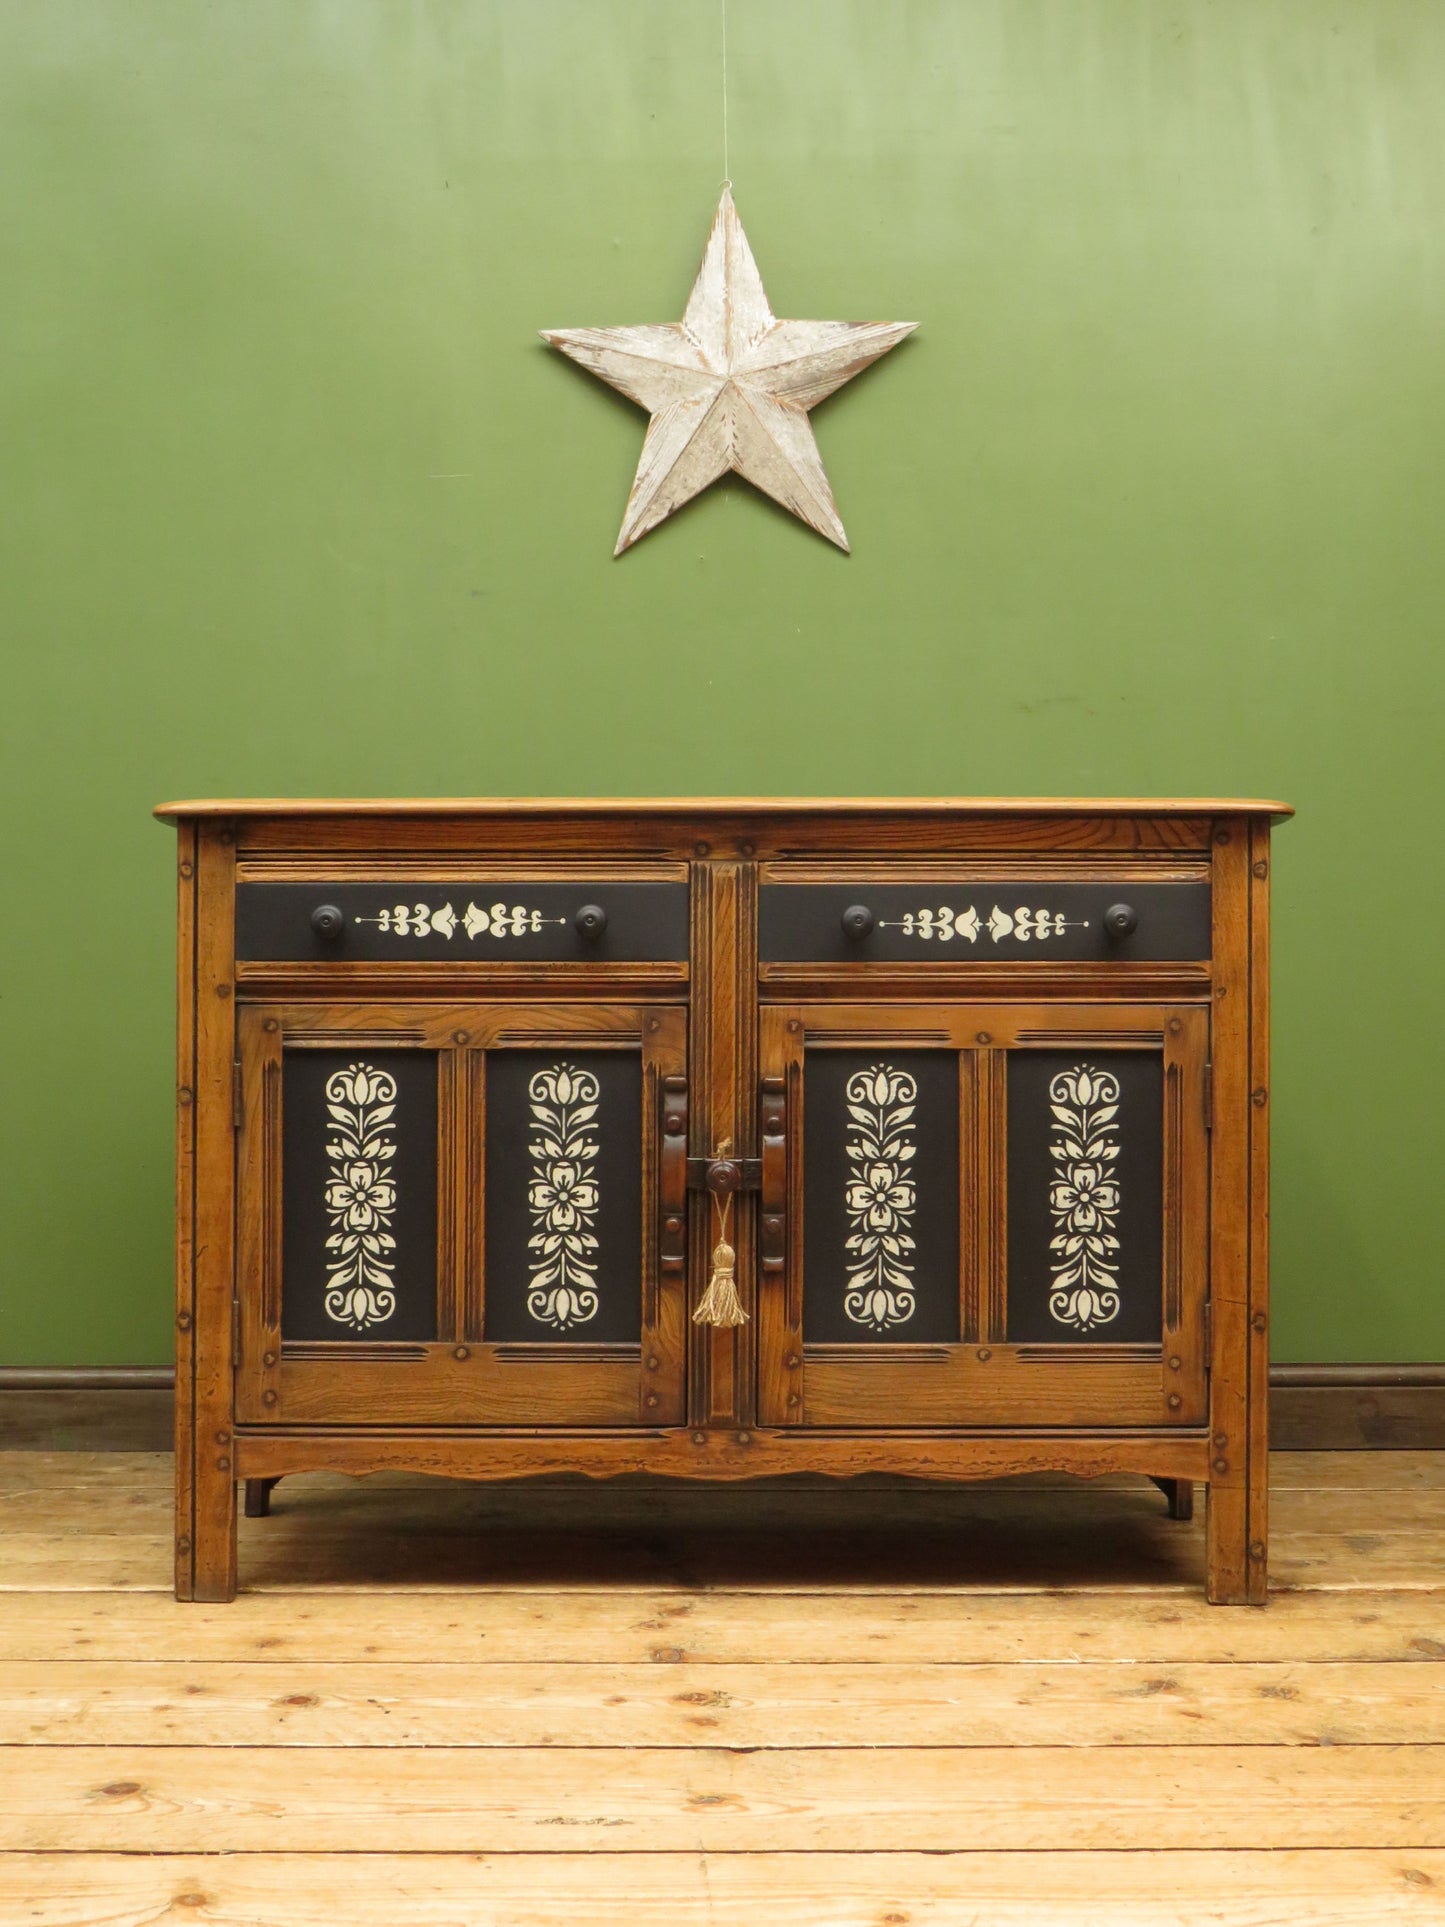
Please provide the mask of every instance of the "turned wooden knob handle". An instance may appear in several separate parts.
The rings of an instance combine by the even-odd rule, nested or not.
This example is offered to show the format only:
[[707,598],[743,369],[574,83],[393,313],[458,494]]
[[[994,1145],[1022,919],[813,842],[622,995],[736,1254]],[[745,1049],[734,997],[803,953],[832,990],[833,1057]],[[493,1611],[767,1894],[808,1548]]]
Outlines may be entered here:
[[600,905],[589,903],[579,908],[574,919],[574,926],[579,936],[585,941],[594,941],[602,935],[606,928],[608,920],[606,910]]
[[317,937],[326,942],[336,942],[343,934],[345,922],[344,913],[337,905],[323,904],[313,910],[310,920],[312,930]]
[[1133,933],[1138,928],[1138,914],[1131,905],[1122,902],[1111,905],[1105,911],[1103,921],[1108,936],[1113,939],[1120,939]]
[[875,928],[876,920],[874,914],[867,905],[855,904],[848,907],[842,914],[841,922],[844,935],[853,941],[860,941],[870,935]]

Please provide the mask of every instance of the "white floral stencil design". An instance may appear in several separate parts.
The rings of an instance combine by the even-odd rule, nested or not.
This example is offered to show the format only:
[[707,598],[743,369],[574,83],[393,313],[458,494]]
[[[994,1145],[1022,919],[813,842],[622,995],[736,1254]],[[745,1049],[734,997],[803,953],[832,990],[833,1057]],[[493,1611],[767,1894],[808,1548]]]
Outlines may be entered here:
[[451,902],[434,908],[429,902],[401,903],[382,908],[376,915],[354,917],[356,925],[374,925],[380,932],[421,939],[435,932],[450,941],[459,925],[471,941],[484,934],[499,938],[516,937],[538,933],[547,925],[566,926],[566,917],[545,917],[540,909],[498,902],[484,908],[471,901],[460,919]]
[[529,1083],[532,1174],[528,1196],[534,1230],[530,1239],[528,1312],[539,1323],[563,1330],[589,1321],[600,1306],[596,1282],[597,1237],[594,1230],[600,1201],[595,1162],[600,1147],[592,1134],[598,1114],[599,1082],[593,1074],[563,1063],[535,1074]]
[[329,1138],[326,1149],[331,1165],[324,1198],[332,1230],[325,1243],[328,1251],[325,1309],[329,1318],[360,1331],[385,1321],[395,1312],[393,1223],[397,1194],[391,1171],[396,1148],[390,1133],[395,1111],[396,1084],[391,1075],[358,1062],[333,1075],[326,1084]]
[[971,904],[959,910],[946,905],[907,911],[900,920],[879,919],[879,929],[898,929],[904,937],[946,943],[960,937],[973,945],[982,933],[990,935],[996,945],[1009,936],[1024,944],[1032,939],[1042,943],[1073,928],[1089,928],[1089,919],[1069,920],[1062,911],[1021,906],[1010,912],[995,904],[986,918]]
[[916,1202],[915,1184],[909,1166],[917,1150],[909,1126],[915,1111],[916,1083],[911,1076],[885,1064],[855,1074],[847,1084],[846,1095],[851,1131],[845,1147],[849,1162],[846,1203],[851,1232],[844,1247],[850,1253],[844,1311],[852,1321],[882,1331],[908,1321],[915,1309],[911,1228]]
[[1117,1133],[1119,1086],[1116,1077],[1081,1064],[1055,1077],[1049,1085],[1054,1136],[1049,1152],[1055,1161],[1049,1199],[1057,1231],[1049,1246],[1054,1253],[1049,1311],[1058,1322],[1085,1332],[1111,1321],[1120,1309],[1117,1272],[1120,1243],[1116,1230],[1121,1196],[1115,1167],[1120,1148]]

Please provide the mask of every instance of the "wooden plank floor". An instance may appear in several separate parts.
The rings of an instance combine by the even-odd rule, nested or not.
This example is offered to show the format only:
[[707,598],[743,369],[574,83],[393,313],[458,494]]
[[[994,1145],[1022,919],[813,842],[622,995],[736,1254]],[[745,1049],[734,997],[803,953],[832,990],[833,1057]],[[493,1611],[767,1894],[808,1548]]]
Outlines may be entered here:
[[1273,1463],[1274,1595],[1264,1612],[1203,1604],[1201,1525],[1169,1522],[1160,1495],[1143,1481],[1036,1478],[949,1489],[880,1480],[689,1490],[636,1481],[480,1487],[393,1477],[288,1479],[268,1520],[242,1522],[242,1596],[232,1607],[178,1606],[168,1597],[170,1460],[152,1454],[0,1453],[0,1927],[193,1927],[715,1927],[1046,1927],[1445,1921],[1445,1454],[1279,1454]]

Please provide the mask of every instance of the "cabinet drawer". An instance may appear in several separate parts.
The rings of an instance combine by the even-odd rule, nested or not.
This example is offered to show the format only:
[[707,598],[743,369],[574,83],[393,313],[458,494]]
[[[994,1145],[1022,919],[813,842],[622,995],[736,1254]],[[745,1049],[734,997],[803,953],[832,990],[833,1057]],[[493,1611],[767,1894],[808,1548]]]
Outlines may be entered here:
[[236,890],[236,955],[242,962],[477,961],[493,963],[686,961],[688,954],[688,885],[681,881],[588,880],[495,881],[480,876],[465,880],[242,881]]
[[1207,960],[1211,950],[1211,889],[1207,881],[1053,881],[1027,878],[953,883],[925,882],[764,883],[759,892],[759,956],[762,963],[958,962],[967,960],[1141,962]]

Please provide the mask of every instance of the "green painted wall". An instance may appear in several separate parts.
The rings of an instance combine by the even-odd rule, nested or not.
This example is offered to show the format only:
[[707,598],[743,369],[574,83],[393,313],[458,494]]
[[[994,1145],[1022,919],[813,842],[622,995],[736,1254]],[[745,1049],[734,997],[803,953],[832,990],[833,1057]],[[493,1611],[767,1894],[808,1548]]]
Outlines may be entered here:
[[818,436],[856,552],[847,559],[741,487],[718,489],[619,563],[610,559],[643,417],[540,346],[536,328],[678,316],[722,176],[716,0],[13,0],[0,8],[0,644],[4,650],[0,1362],[160,1362],[169,1352],[171,838],[146,812],[171,794],[590,792],[1245,792],[1288,796],[1302,813],[1277,844],[1276,1355],[1292,1359],[1445,1359],[1439,1255],[1441,606],[1445,606],[1445,6],[1393,0],[731,0],[731,165],[739,205],[779,313],[918,319],[921,333],[817,415]]

